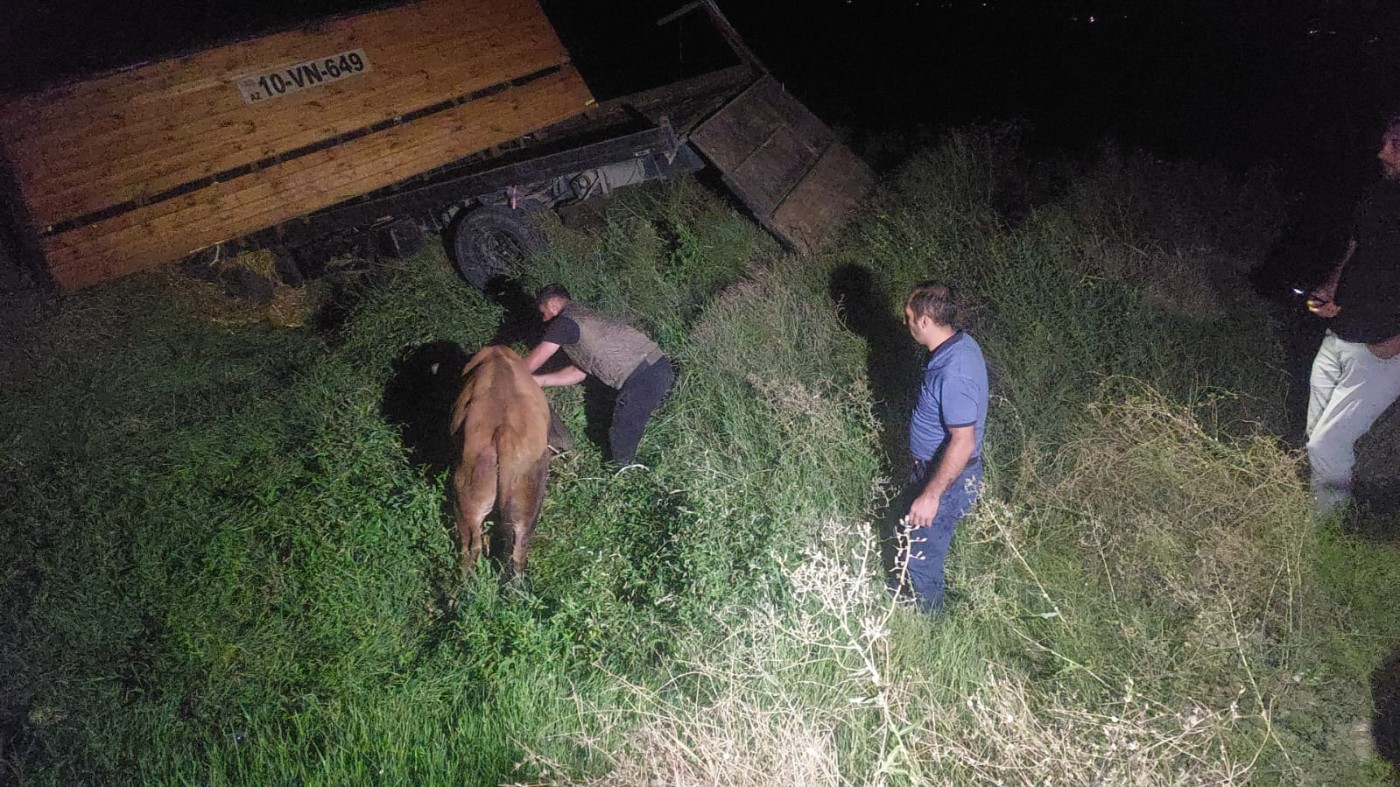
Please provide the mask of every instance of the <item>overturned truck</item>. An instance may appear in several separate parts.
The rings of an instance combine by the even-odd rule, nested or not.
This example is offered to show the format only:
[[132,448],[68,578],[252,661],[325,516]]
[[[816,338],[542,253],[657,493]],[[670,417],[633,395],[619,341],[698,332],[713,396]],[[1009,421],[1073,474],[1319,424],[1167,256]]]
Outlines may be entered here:
[[[647,24],[671,34],[669,48],[700,53],[678,69],[663,66],[632,38],[576,35],[567,47],[556,23],[534,0],[422,0],[413,3],[344,16],[5,99],[0,108],[0,157],[8,231],[23,258],[42,268],[61,291],[75,291],[211,250],[272,248],[289,257],[336,233],[366,233],[390,250],[411,246],[423,230],[445,231],[462,276],[478,288],[525,257],[539,241],[524,217],[532,210],[583,200],[626,185],[712,167],[760,223],[798,254],[819,249],[871,183],[870,170],[767,72],[709,0],[690,4]],[[608,49],[645,54],[645,63],[607,57]],[[636,78],[643,69],[667,75],[654,86]],[[588,30],[576,12],[568,31]],[[577,64],[571,46],[587,53]]]

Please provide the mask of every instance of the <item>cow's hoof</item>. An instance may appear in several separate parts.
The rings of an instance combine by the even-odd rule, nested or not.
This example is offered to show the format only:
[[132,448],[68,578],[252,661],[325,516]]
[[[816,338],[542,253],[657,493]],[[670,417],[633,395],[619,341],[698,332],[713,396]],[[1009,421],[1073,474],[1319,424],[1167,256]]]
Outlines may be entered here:
[[524,574],[517,572],[513,572],[507,577],[503,577],[501,585],[504,592],[514,596],[525,596],[530,594],[530,583],[528,579]]

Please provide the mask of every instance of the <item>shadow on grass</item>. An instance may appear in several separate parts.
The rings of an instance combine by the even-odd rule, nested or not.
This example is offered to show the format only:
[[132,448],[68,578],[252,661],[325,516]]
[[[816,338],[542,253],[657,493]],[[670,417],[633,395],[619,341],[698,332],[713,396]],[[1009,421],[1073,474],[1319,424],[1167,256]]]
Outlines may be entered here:
[[[1371,727],[1372,736],[1378,756],[1400,769],[1400,648],[1398,645],[1372,674],[1371,679],[1372,696],[1375,709]],[[1400,777],[1399,769],[1396,776]]]
[[917,380],[918,366],[913,341],[904,325],[892,312],[890,298],[875,282],[869,269],[859,265],[843,265],[832,272],[828,293],[835,303],[846,327],[866,341],[869,347],[867,374],[877,406],[903,411],[906,405],[912,405],[911,390]]
[[[872,393],[874,414],[880,425],[880,438],[886,473],[902,482],[909,469],[903,459],[907,454],[907,438],[904,428],[919,378],[919,365],[913,342],[905,326],[891,311],[891,298],[875,281],[871,271],[863,266],[848,263],[832,272],[828,291],[846,327],[866,341],[868,348],[866,371]],[[878,512],[875,520],[882,546],[882,557],[886,571],[893,571],[897,554],[896,531],[897,521],[904,512],[894,510],[900,506],[900,498],[896,498],[888,509]]]
[[505,276],[496,276],[489,281],[483,293],[487,299],[502,309],[501,320],[489,344],[509,345],[521,343],[534,347],[543,335],[543,326],[533,296],[527,292],[519,281]]
[[387,422],[399,429],[403,444],[408,451],[410,464],[423,469],[426,478],[435,479],[450,468],[455,445],[449,432],[450,411],[461,389],[461,373],[470,356],[467,351],[455,342],[440,340],[404,349],[393,362],[391,375],[386,385],[381,405],[381,414]]
[[1360,479],[1353,489],[1354,506],[1349,512],[1343,524],[1344,532],[1352,536],[1379,543],[1400,544],[1400,480],[1392,478],[1380,479]]
[[1354,535],[1373,540],[1395,543],[1400,542],[1400,443],[1400,401],[1390,407],[1357,443],[1353,494],[1356,505],[1346,524],[1347,531]]

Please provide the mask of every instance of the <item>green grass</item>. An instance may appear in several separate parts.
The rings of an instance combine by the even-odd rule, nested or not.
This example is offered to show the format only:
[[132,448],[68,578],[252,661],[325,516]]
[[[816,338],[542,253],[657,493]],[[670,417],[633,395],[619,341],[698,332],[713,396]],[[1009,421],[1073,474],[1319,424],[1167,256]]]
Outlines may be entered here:
[[[474,349],[493,336],[503,312],[457,280],[437,248],[336,287],[337,321],[301,329],[222,324],[166,276],[141,277],[71,298],[4,361],[0,490],[0,761],[18,783],[464,783],[690,780],[702,783],[1156,782],[1383,783],[1385,767],[1347,749],[1350,724],[1370,714],[1366,680],[1400,635],[1395,549],[1311,524],[1297,456],[1279,445],[1280,348],[1239,275],[1275,223],[1259,183],[1110,151],[1095,162],[1027,161],[1008,129],[954,134],[895,170],[834,249],[812,260],[792,260],[750,222],[690,181],[638,189],[614,200],[591,229],[545,221],[553,249],[522,274],[527,291],[549,280],[649,331],[679,364],[677,385],[642,441],[643,470],[610,471],[587,440],[579,390],[549,392],[581,446],[556,462],[524,585],[502,589],[488,567],[461,581],[442,475],[424,465],[385,408],[409,350],[443,340]],[[897,324],[899,295],[926,277],[951,281],[970,306],[994,376],[988,500],[961,529],[950,566],[950,614],[931,621],[885,598],[872,516],[892,489],[914,348]],[[869,299],[833,303],[833,280],[856,265],[869,272]]]

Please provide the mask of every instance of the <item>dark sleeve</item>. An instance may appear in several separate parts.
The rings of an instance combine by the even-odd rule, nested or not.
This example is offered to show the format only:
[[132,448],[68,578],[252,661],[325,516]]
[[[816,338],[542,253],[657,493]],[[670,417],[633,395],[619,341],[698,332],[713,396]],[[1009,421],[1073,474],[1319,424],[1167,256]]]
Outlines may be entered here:
[[580,330],[576,322],[570,318],[562,316],[556,316],[546,327],[542,340],[562,346],[576,344],[580,337]]
[[1385,243],[1393,248],[1397,225],[1397,210],[1400,210],[1400,185],[1387,181],[1368,188],[1354,209],[1349,227],[1350,239],[1368,243]]

